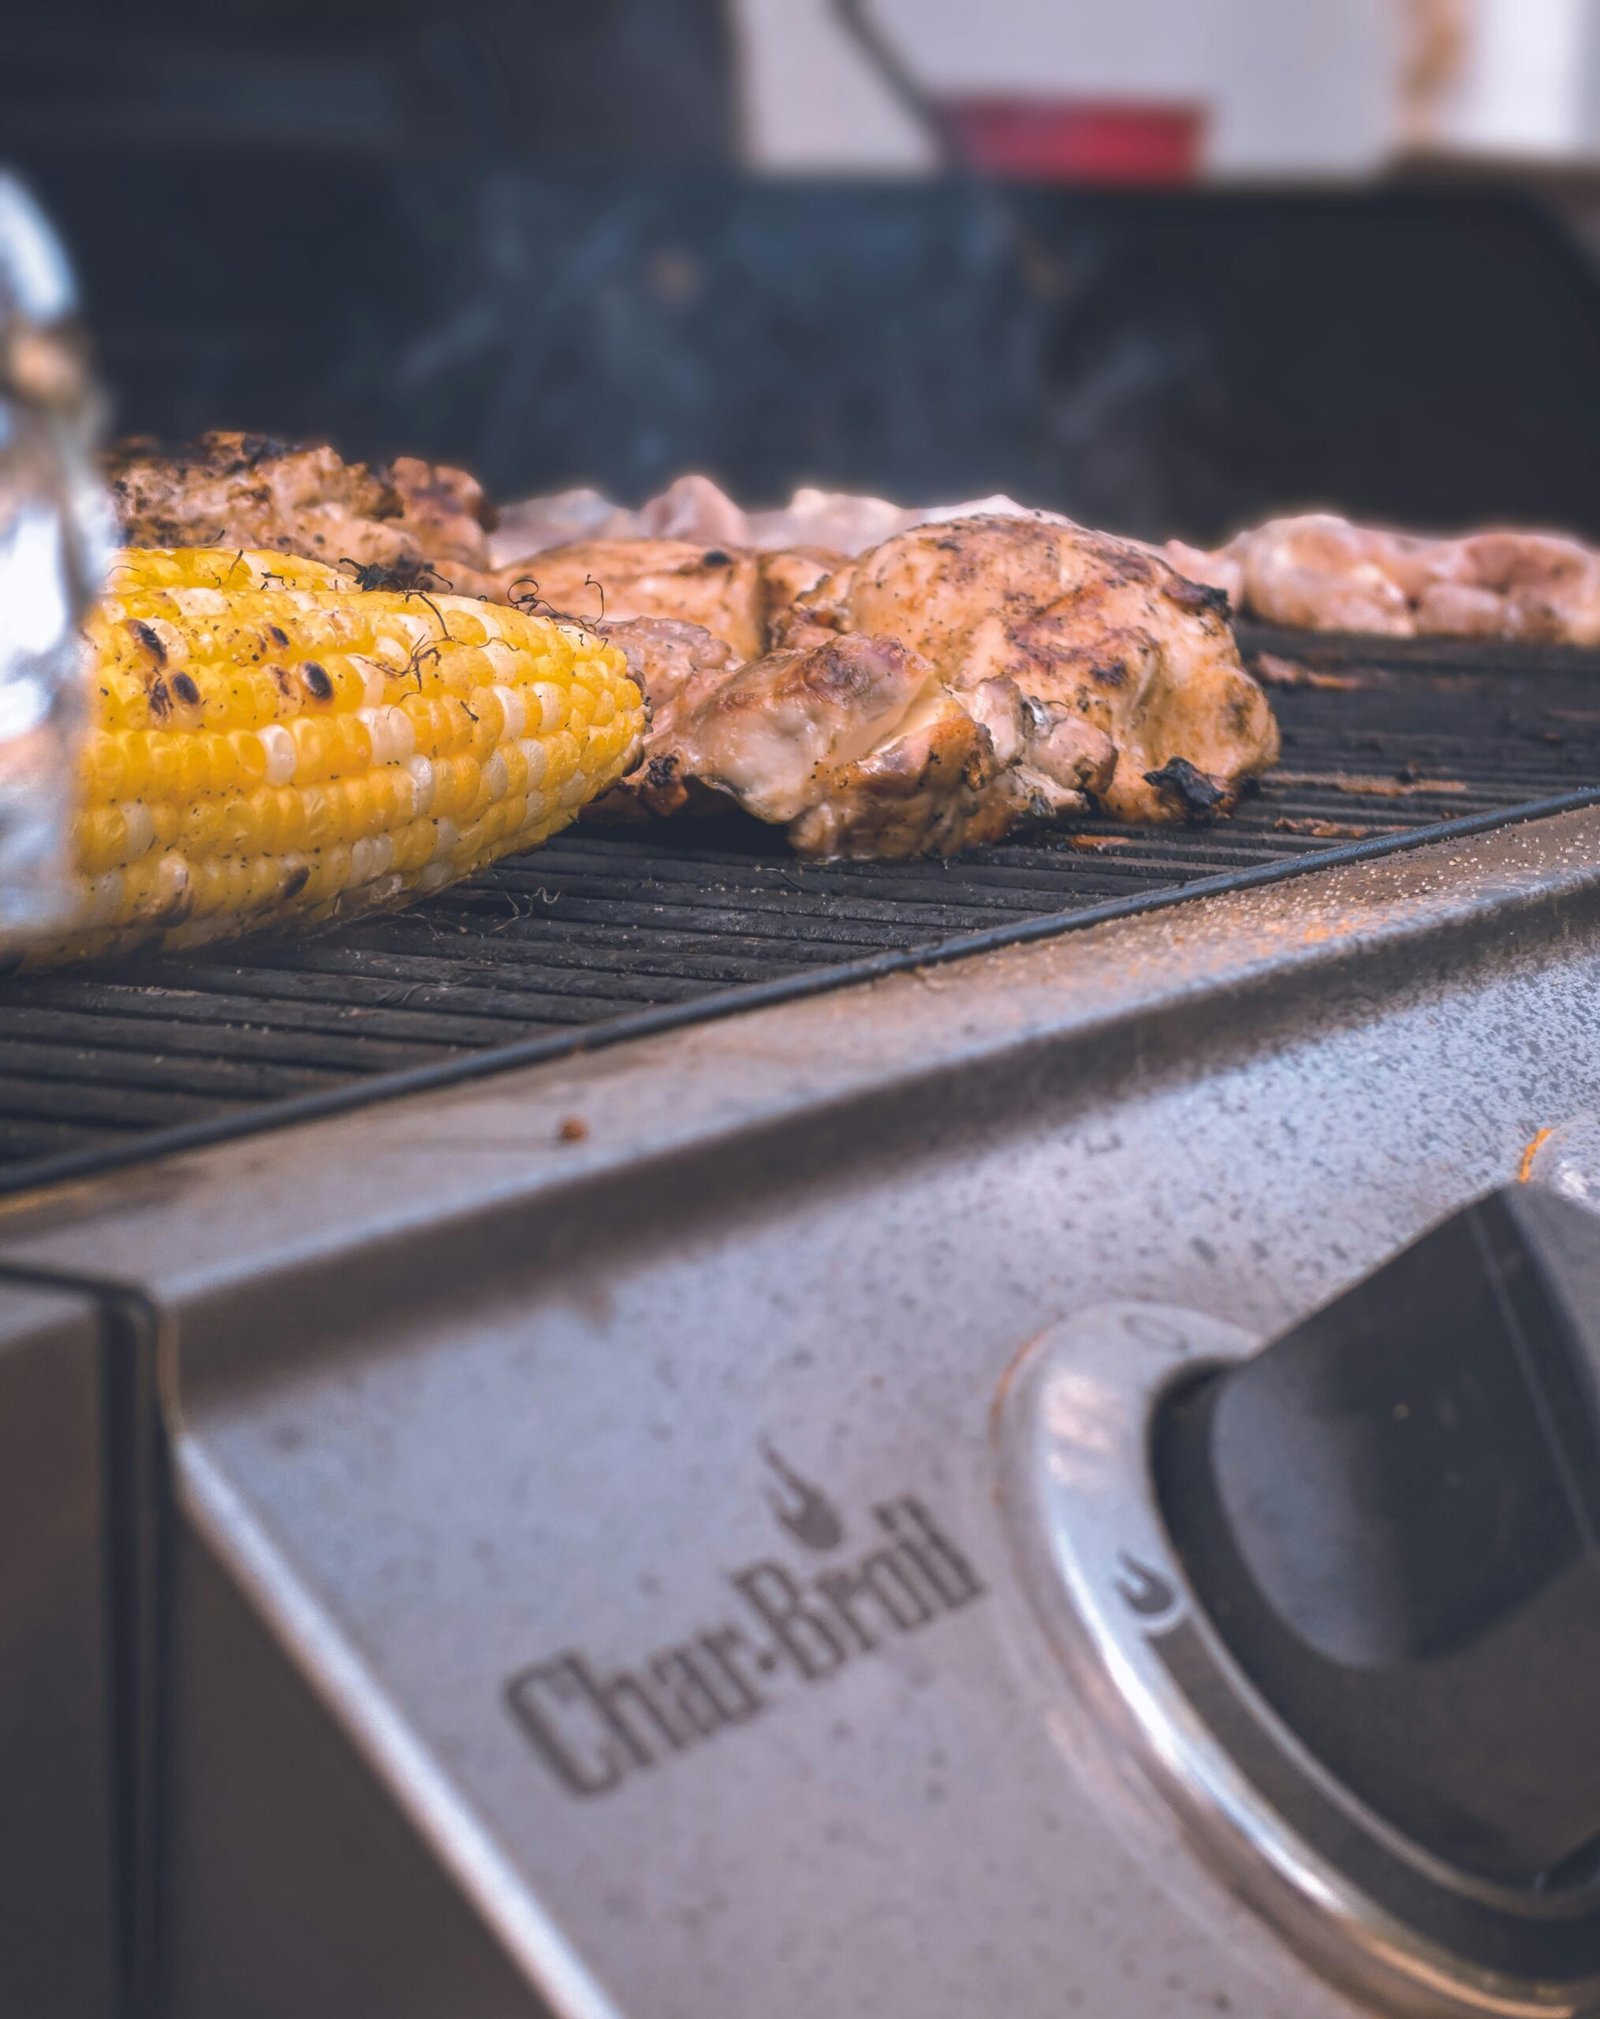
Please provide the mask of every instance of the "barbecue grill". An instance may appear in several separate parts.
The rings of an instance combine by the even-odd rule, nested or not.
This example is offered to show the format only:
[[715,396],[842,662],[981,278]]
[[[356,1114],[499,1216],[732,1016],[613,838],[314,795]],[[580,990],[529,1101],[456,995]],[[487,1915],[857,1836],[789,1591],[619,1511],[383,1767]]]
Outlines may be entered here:
[[[414,909],[315,937],[0,981],[0,2012],[91,2019],[740,2019],[821,2014],[1335,2018],[1348,2012],[1577,2014],[1600,2006],[1600,1798],[1591,1769],[1599,1239],[1576,1199],[1600,1200],[1600,1071],[1592,1038],[1600,946],[1600,653],[1302,636],[1243,629],[1284,729],[1283,763],[1229,820],[1141,831],[1094,821],[939,863],[810,864],[733,819],[576,829]],[[1593,289],[1566,270],[1531,329],[1593,330]],[[1134,235],[1171,261],[1188,297],[1188,225],[1157,205]],[[1164,310],[1151,329],[1205,415],[1208,345],[1174,346]],[[990,271],[993,208],[964,191],[952,233]],[[743,196],[690,248],[712,263],[751,240]],[[1523,419],[1596,410],[1525,368]],[[653,270],[648,203],[622,228],[618,270]],[[1569,497],[1556,448],[1524,456],[1516,480]],[[802,240],[836,196],[778,193]],[[1101,257],[1105,210],[1053,239]],[[906,220],[924,199],[877,193],[864,214]],[[1440,1732],[1438,1664],[1470,1729]],[[1447,465],[1418,452],[1404,481],[1446,486]],[[575,271],[594,220],[572,197]],[[1236,247],[1248,202],[1215,213]]]
[[13,1191],[480,1073],[558,1057],[719,1015],[1147,909],[1195,888],[1245,887],[1336,859],[1583,801],[1600,778],[1600,655],[1415,641],[1399,647],[1277,636],[1262,627],[1245,637],[1295,684],[1272,690],[1284,737],[1283,763],[1235,818],[1200,827],[1133,829],[1102,821],[941,862],[806,864],[755,822],[709,821],[623,829],[586,826],[419,909],[306,941],[263,941],[85,975],[13,976],[0,991],[0,1187]]
[[[1310,1854],[1207,1782],[1187,1737],[1134,1745],[1068,1658],[1067,1599],[1048,1538],[1109,1562],[1148,1625],[1169,1626],[1183,1571],[1154,1554],[1138,1425],[1176,1366],[1257,1346],[1484,1187],[1514,1179],[1600,1097],[1589,1033],[1600,934],[1592,667],[1576,656],[1268,638],[1286,735],[1284,768],[1232,823],[1024,842],[952,866],[802,866],[731,830],[588,830],[394,921],[173,968],[8,980],[3,996],[10,1161],[0,1382],[0,1594],[29,1627],[0,1654],[0,1723],[8,1737],[6,2009],[146,2013],[594,2013],[1208,2011],[1581,2011],[1594,1990],[1584,1959],[1498,1956],[1488,1935],[1418,1933],[1370,1874],[1291,1884]],[[1085,1383],[1125,1419],[1111,1500],[1062,1510],[1061,1397]],[[1163,1808],[1159,1759],[1193,1771]]]

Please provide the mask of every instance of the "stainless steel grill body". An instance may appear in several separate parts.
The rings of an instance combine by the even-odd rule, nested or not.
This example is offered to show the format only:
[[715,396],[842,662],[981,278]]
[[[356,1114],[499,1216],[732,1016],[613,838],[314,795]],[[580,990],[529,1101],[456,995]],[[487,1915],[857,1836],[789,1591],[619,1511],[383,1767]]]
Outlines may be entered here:
[[[1462,1200],[1514,1175],[1537,1130],[1599,1103],[1600,811],[1583,810],[1225,895],[473,1082],[15,1200],[0,1224],[16,1336],[42,1277],[111,1312],[100,1358],[165,1479],[123,1470],[105,1565],[134,1659],[119,1668],[119,1800],[152,1819],[123,1878],[124,1963],[148,2012],[278,2014],[772,2014],[1329,2014],[1353,2008],[1227,1891],[1130,1765],[1109,1789],[1084,1768],[1084,1715],[1018,1574],[1018,1540],[1002,1510],[992,1415],[1020,1351],[1059,1319],[1109,1301],[1180,1305],[1265,1338]],[[920,1537],[925,1617],[853,1640],[818,1584]],[[684,1648],[776,1616],[805,1647],[744,1668],[757,1706],[694,1710]]]

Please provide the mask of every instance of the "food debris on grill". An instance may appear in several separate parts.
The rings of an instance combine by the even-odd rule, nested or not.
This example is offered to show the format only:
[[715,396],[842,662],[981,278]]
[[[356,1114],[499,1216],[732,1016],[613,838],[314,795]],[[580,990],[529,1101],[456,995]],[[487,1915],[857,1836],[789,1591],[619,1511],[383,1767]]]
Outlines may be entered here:
[[1523,1149],[1518,1165],[1517,1182],[1526,1183],[1531,1181],[1535,1162],[1543,1146],[1555,1132],[1551,1127],[1545,1126],[1538,1129]]
[[1183,757],[1173,757],[1162,767],[1144,773],[1145,781],[1181,806],[1186,817],[1192,820],[1208,819],[1225,805],[1228,796],[1225,786],[1216,779],[1200,771]]
[[1420,777],[1413,773],[1410,777],[1351,774],[1340,772],[1301,773],[1280,770],[1274,775],[1277,785],[1313,785],[1358,796],[1401,797],[1416,794],[1465,794],[1471,788],[1460,779]]
[[1275,832],[1298,834],[1321,840],[1364,839],[1406,830],[1385,826],[1381,827],[1338,822],[1320,818],[1299,818],[1285,816],[1274,819],[1272,826]]
[[1353,674],[1334,673],[1312,668],[1277,654],[1260,651],[1249,656],[1248,663],[1255,676],[1266,685],[1274,687],[1305,687],[1342,692],[1357,691],[1363,682]]

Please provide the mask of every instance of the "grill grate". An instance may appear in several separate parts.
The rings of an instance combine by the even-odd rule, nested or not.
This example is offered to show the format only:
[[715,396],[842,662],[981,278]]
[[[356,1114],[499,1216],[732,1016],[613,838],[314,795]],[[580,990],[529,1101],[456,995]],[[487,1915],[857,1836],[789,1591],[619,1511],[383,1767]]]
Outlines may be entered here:
[[1233,819],[1207,828],[1133,830],[1096,820],[1077,833],[1021,840],[948,863],[807,864],[791,856],[777,835],[745,821],[683,822],[633,829],[580,828],[410,912],[369,920],[313,940],[262,939],[180,960],[131,962],[113,970],[11,977],[0,985],[0,1189],[5,1191],[360,1096],[382,1075],[445,1067],[514,1045],[522,1058],[550,1054],[764,995],[801,992],[947,941],[1155,901],[1186,885],[1268,872],[1361,843],[1400,837],[1600,786],[1600,655],[1408,646],[1356,655],[1349,642],[1258,635],[1276,707],[1285,737],[1281,768]]

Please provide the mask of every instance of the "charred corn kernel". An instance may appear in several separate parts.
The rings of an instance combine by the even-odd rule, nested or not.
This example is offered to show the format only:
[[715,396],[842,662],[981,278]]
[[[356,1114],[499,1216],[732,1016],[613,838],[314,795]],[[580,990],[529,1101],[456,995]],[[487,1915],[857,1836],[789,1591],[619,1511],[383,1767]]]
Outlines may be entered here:
[[106,955],[149,944],[183,947],[268,924],[318,923],[439,887],[505,853],[537,844],[618,779],[636,759],[643,705],[617,650],[581,628],[452,595],[362,591],[336,568],[257,550],[124,551],[89,624],[91,729],[82,763],[82,807],[76,827],[80,888],[77,916],[62,936],[30,954],[31,965]]

